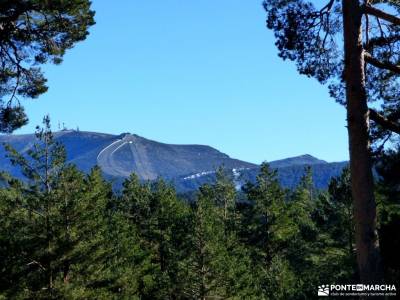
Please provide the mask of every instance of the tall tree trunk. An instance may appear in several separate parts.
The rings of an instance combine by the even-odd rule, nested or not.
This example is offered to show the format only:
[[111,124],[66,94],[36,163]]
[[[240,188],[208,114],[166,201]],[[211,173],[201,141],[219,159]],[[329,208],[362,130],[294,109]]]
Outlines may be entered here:
[[359,0],[342,0],[344,31],[344,41],[345,63],[344,77],[346,84],[347,116],[349,141],[352,193],[354,201],[355,227],[355,234],[357,253],[357,260],[361,282],[367,284],[382,282],[383,275],[381,265],[379,246],[376,227],[376,209],[373,186],[373,181],[372,166],[370,154],[369,127],[369,120],[366,91],[365,88],[365,69],[362,44],[362,14]]

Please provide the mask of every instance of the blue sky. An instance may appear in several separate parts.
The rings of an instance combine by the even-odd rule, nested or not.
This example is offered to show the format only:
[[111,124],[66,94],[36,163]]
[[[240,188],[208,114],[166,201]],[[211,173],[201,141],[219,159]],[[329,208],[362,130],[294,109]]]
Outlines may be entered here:
[[314,80],[298,75],[292,62],[285,62],[278,58],[272,34],[265,28],[265,16],[260,0],[204,0],[200,1],[174,0],[155,1],[123,0],[116,1],[94,0],[92,5],[96,11],[96,23],[88,39],[68,52],[61,66],[48,66],[44,67],[49,83],[49,92],[38,99],[24,101],[31,123],[16,133],[31,133],[45,114],[50,114],[54,128],[59,121],[71,129],[79,126],[80,130],[114,133],[130,132],[161,142],[181,144],[208,144],[236,158],[257,163],[308,153],[329,161],[340,161],[348,158],[344,108],[329,98],[326,87],[321,86]]

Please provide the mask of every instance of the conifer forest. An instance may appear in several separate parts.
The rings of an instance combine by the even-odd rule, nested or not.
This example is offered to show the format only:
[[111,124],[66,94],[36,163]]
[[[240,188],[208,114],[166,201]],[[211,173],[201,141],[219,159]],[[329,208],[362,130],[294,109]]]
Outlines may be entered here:
[[[203,184],[190,194],[179,192],[170,180],[161,176],[154,180],[144,180],[134,172],[117,188],[98,165],[85,172],[69,161],[66,147],[56,139],[49,116],[36,128],[34,143],[22,151],[12,144],[4,143],[7,158],[17,173],[11,173],[0,166],[0,299],[262,299],[317,299],[320,285],[343,285],[354,284],[395,286],[400,296],[400,3],[396,0],[325,0],[265,0],[259,8],[265,13],[266,31],[272,32],[278,56],[293,63],[300,76],[306,76],[324,85],[331,98],[346,110],[349,162],[339,175],[331,178],[327,188],[317,188],[314,183],[311,167],[305,167],[301,180],[295,187],[283,186],[275,169],[265,162],[260,165],[255,178],[238,187],[232,174],[224,165],[214,167],[215,180]],[[91,28],[95,28],[95,13],[89,0],[0,0],[0,133],[9,135],[28,124],[28,114],[22,104],[46,93],[48,88],[43,65],[62,64],[64,55],[79,42],[84,44]],[[388,299],[393,297],[379,295],[374,298]]]

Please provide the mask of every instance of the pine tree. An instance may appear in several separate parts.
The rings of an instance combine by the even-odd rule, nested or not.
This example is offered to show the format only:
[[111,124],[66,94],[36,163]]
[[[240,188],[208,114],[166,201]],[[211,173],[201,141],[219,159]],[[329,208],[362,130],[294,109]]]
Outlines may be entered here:
[[202,186],[193,211],[193,231],[191,239],[191,249],[190,256],[187,262],[189,270],[189,286],[187,287],[190,298],[201,299],[207,299],[214,296],[216,297],[224,295],[223,285],[224,287],[222,270],[226,260],[223,242],[225,239],[225,230],[223,220],[212,198],[211,186]]
[[285,217],[287,222],[283,222],[280,226],[281,230],[284,230],[287,234],[284,241],[284,250],[285,256],[289,263],[291,268],[296,272],[296,288],[299,298],[303,297],[307,298],[313,295],[314,291],[312,287],[318,284],[319,280],[318,269],[318,260],[320,256],[320,249],[315,245],[318,241],[318,232],[315,223],[312,218],[314,212],[316,196],[312,178],[312,173],[311,168],[306,167],[305,172],[298,186],[290,196],[286,209]]
[[175,190],[161,179],[152,184],[140,182],[137,176],[133,174],[123,185],[123,191],[119,205],[122,214],[137,231],[138,239],[141,249],[140,256],[135,267],[140,269],[140,278],[138,278],[138,295],[144,299],[179,299],[184,298],[184,287],[186,283],[182,261],[187,255],[188,247],[189,207],[176,196]]
[[56,64],[60,64],[67,49],[72,48],[76,43],[85,39],[88,34],[88,28],[94,24],[94,13],[90,8],[90,1],[86,0],[53,1],[41,0],[1,0],[0,12],[0,88],[1,92],[0,103],[0,132],[11,132],[27,123],[27,118],[24,109],[20,104],[17,96],[36,98],[47,91],[46,80],[39,66],[50,61]]
[[[6,261],[13,262],[5,270],[5,282],[0,284],[0,292],[12,298],[56,299],[61,297],[72,298],[88,298],[92,297],[108,299],[120,290],[115,290],[118,272],[114,273],[115,249],[117,244],[112,242],[113,230],[113,214],[109,206],[112,198],[111,185],[102,178],[100,169],[96,168],[86,177],[74,167],[65,163],[65,149],[55,141],[51,132],[49,117],[44,117],[44,128],[38,128],[36,135],[37,141],[31,150],[21,154],[11,147],[7,146],[11,162],[21,167],[21,172],[25,177],[25,181],[18,181],[7,175],[3,175],[4,187],[0,194],[1,198],[0,205],[8,215],[0,222],[2,233],[0,237],[3,246],[1,252]],[[14,236],[11,231],[12,227],[18,228]]]
[[348,168],[345,168],[340,176],[331,180],[328,189],[330,197],[330,201],[333,205],[332,210],[333,215],[331,215],[327,222],[331,228],[332,233],[335,240],[340,241],[341,245],[348,249],[349,257],[353,257],[354,253],[354,225],[353,204],[351,192],[351,187],[350,172]]
[[152,200],[152,234],[154,250],[156,254],[154,258],[159,267],[159,279],[164,285],[167,299],[178,299],[183,297],[183,288],[184,282],[181,277],[185,271],[180,263],[187,254],[187,245],[189,217],[189,210],[185,203],[178,199],[174,188],[167,184],[162,180],[158,180],[153,187]]
[[232,180],[227,173],[227,169],[226,171],[223,166],[216,170],[216,181],[211,190],[212,192],[215,205],[220,208],[221,216],[225,224],[226,230],[226,234],[229,234],[229,230],[234,228],[235,224],[230,224],[235,218],[235,210],[236,192],[234,184]]
[[74,260],[74,264],[70,266],[71,280],[71,288],[67,288],[66,294],[71,292],[73,297],[77,296],[72,294],[78,292],[79,297],[92,297],[96,295],[100,298],[104,295],[108,295],[110,287],[112,287],[114,278],[109,264],[112,258],[112,251],[113,243],[108,234],[108,228],[110,221],[110,214],[109,205],[111,198],[111,186],[103,178],[100,169],[96,167],[84,178],[83,185],[83,194],[79,201],[79,206],[75,208],[74,232],[75,239],[73,248],[70,253]]
[[294,279],[284,252],[289,240],[292,238],[291,230],[293,226],[289,222],[291,221],[286,213],[286,193],[281,187],[277,177],[277,172],[271,169],[267,163],[262,163],[259,174],[257,175],[255,184],[248,183],[244,188],[247,198],[249,202],[244,210],[242,210],[242,227],[244,230],[241,234],[247,245],[251,249],[252,257],[252,269],[257,275],[263,297],[270,299],[276,299],[287,298],[291,296],[293,292]]
[[320,255],[318,262],[321,277],[330,278],[331,282],[345,283],[346,282],[357,282],[354,231],[353,202],[352,203],[350,176],[349,169],[345,168],[339,176],[332,178],[327,191],[319,194],[316,200],[316,205],[313,217],[315,223],[318,231],[318,242],[315,248],[319,248]]
[[146,231],[150,228],[149,224],[151,216],[151,206],[152,194],[151,185],[148,183],[141,183],[137,175],[133,174],[123,183],[122,195],[120,199],[116,204],[129,220],[132,223],[137,227],[140,233],[143,238],[147,237],[148,232]]
[[29,254],[33,253],[37,247],[38,242],[35,228],[35,222],[40,221],[37,212],[33,211],[30,205],[30,201],[24,197],[24,187],[23,183],[6,174],[2,174],[1,182],[3,187],[0,191],[0,299],[6,299],[29,297],[28,293],[21,292],[32,287],[36,288],[40,284],[41,278],[36,270],[39,267],[34,259]]
[[386,281],[400,286],[400,260],[398,254],[400,250],[400,237],[398,231],[400,224],[400,198],[399,194],[400,186],[400,149],[397,143],[394,148],[386,150],[385,154],[378,160],[377,167],[377,171],[379,175],[378,188],[378,208],[380,241],[382,249],[382,256],[384,265],[385,277]]
[[[56,297],[54,288],[56,257],[55,249],[56,239],[54,227],[57,216],[54,188],[57,183],[59,177],[65,167],[65,152],[62,146],[55,142],[50,127],[50,120],[48,116],[43,119],[44,128],[37,128],[36,137],[38,142],[28,151],[26,156],[19,153],[7,144],[8,155],[12,163],[21,167],[21,171],[28,181],[23,188],[23,200],[16,199],[22,202],[21,206],[28,210],[30,215],[28,219],[30,224],[27,226],[33,231],[26,233],[29,238],[36,236],[36,241],[32,242],[33,248],[29,252],[29,257],[27,265],[34,266],[31,274],[33,279],[27,278],[31,283],[33,291],[37,289],[37,297]],[[23,203],[24,199],[27,203]]]
[[[313,77],[323,84],[329,84],[330,95],[346,107],[347,115],[352,193],[354,203],[355,233],[358,265],[361,282],[368,284],[382,281],[382,271],[376,223],[376,209],[370,143],[373,137],[377,143],[385,143],[392,134],[400,134],[400,106],[397,87],[398,83],[400,54],[398,50],[400,39],[400,19],[396,14],[400,8],[397,0],[374,1],[346,0],[340,1],[330,0],[323,4],[318,1],[287,0],[264,0],[264,6],[268,14],[267,26],[274,31],[280,58],[295,61],[299,72],[309,77]],[[371,134],[370,125],[374,128]],[[338,44],[343,40],[343,45]]]
[[248,214],[251,219],[246,221],[246,226],[250,228],[245,234],[246,239],[248,239],[248,243],[255,246],[265,264],[269,264],[271,260],[271,255],[274,250],[273,239],[273,231],[280,213],[284,205],[285,198],[285,194],[280,185],[277,178],[277,172],[271,169],[267,163],[262,163],[259,174],[257,175],[255,184],[247,184],[245,191],[250,202],[250,213]]
[[[236,193],[235,186],[226,169],[218,168],[216,174],[216,182],[211,185],[205,185],[201,187],[195,207],[194,214],[192,249],[196,250],[191,255],[192,268],[196,290],[200,298],[209,296],[222,297],[237,297],[242,298],[253,297],[257,294],[256,283],[252,273],[249,252],[238,238],[240,222],[236,202]],[[214,234],[210,233],[214,230]]]

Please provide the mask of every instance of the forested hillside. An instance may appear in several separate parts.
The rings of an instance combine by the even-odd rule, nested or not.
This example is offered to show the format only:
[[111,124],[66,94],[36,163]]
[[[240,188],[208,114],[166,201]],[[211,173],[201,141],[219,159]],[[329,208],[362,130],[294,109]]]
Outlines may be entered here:
[[[134,173],[142,180],[154,180],[160,177],[173,184],[179,193],[193,192],[203,184],[216,182],[215,169],[222,166],[227,170],[238,189],[248,181],[254,182],[259,171],[258,165],[232,158],[214,148],[203,145],[176,145],[156,142],[133,134],[126,133],[118,135],[74,130],[63,130],[54,133],[54,139],[65,147],[67,153],[66,162],[72,164],[85,173],[89,173],[92,168],[96,166],[100,167],[105,178],[113,182],[114,190],[120,190],[124,180]],[[278,178],[283,187],[294,188],[300,181],[306,166],[311,166],[315,186],[320,189],[326,189],[332,177],[338,176],[348,162],[329,163],[309,155],[303,155],[295,157],[269,162],[272,169],[278,170]],[[13,166],[7,157],[4,144],[9,144],[22,153],[31,151],[36,139],[34,133],[24,135],[6,135],[0,136],[0,160],[1,170],[6,171],[18,178],[24,179],[18,167]]]
[[[315,189],[309,169],[294,190],[286,190],[281,187],[276,174],[266,163],[262,165],[254,183],[245,184],[238,202],[238,193],[232,180],[222,169],[216,170],[216,183],[203,185],[197,192],[195,202],[188,202],[177,197],[174,188],[161,179],[143,184],[134,173],[124,182],[122,194],[114,194],[110,183],[103,179],[100,169],[96,166],[86,175],[71,164],[67,164],[65,148],[55,141],[49,127],[49,119],[45,117],[44,128],[38,130],[33,149],[23,154],[8,146],[8,154],[13,164],[20,167],[25,180],[21,181],[5,173],[1,175],[0,204],[0,298],[5,299],[244,299],[311,299],[316,297],[316,288],[322,282],[347,283],[357,281],[354,241],[354,221],[348,169],[330,182],[328,192]],[[392,166],[383,161],[380,166],[382,181],[378,183],[381,238],[387,276],[393,283],[399,283],[398,237],[395,233],[400,220],[399,199],[391,197],[400,184]],[[386,156],[388,160],[399,165],[398,153]]]
[[[400,0],[264,0],[262,20],[248,10],[248,1],[117,1],[95,1],[102,10],[99,29],[90,47],[81,49],[85,56],[69,55],[69,71],[61,72],[46,65],[60,65],[66,53],[87,38],[95,21],[94,0],[1,0],[0,7],[0,141],[4,146],[0,148],[0,299],[202,299],[272,299],[305,300],[328,294],[336,284],[345,288],[349,296],[381,298],[400,294]],[[128,133],[118,135],[68,130],[52,133],[48,115],[33,135],[12,135],[14,131],[28,124],[28,115],[42,116],[49,111],[74,123],[117,132],[127,121],[153,132],[193,135],[199,133],[218,141],[223,136],[226,147],[241,147],[253,140],[252,149],[263,155],[272,133],[287,148],[299,143],[312,153],[330,152],[332,157],[347,157],[343,151],[348,150],[349,162],[329,163],[307,155],[257,165],[232,158],[209,146],[164,144]],[[342,108],[341,115],[330,106],[320,106],[321,90],[291,77],[294,68],[302,75],[315,79]],[[344,144],[337,143],[339,129],[346,127],[348,138]],[[278,67],[273,58],[277,55],[291,65]],[[43,98],[50,82],[59,91]],[[24,102],[40,97],[43,107]],[[259,39],[265,39],[273,48],[264,48]],[[260,28],[265,22],[270,34]]]

